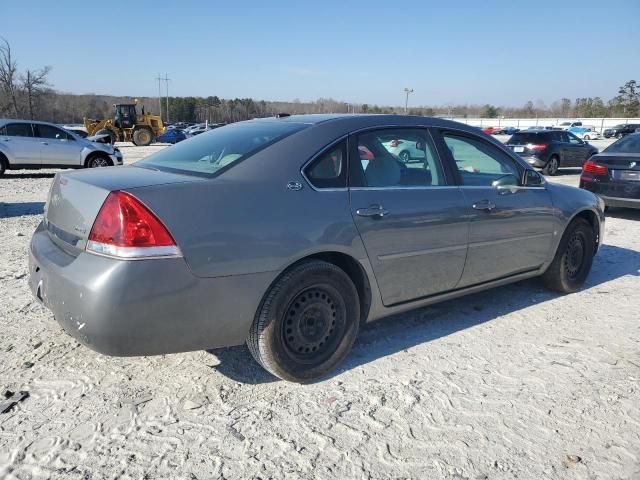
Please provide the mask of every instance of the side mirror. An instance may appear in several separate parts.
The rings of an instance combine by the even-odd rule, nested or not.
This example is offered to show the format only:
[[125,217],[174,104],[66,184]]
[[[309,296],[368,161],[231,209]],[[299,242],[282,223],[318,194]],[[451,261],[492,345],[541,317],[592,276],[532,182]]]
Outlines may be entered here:
[[507,174],[498,178],[492,182],[492,186],[498,189],[515,187],[519,186],[518,179],[515,175],[511,174]]
[[524,185],[528,187],[541,187],[547,182],[541,174],[534,170],[526,170],[524,177]]

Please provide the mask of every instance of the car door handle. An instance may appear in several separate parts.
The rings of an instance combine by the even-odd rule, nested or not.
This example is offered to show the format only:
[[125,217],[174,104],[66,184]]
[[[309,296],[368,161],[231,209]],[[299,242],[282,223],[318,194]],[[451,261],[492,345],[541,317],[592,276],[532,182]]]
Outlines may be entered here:
[[44,145],[48,145],[48,142],[39,142]]
[[472,207],[477,210],[484,210],[489,212],[494,209],[496,205],[488,200],[483,200],[473,204]]
[[373,205],[368,208],[360,208],[355,211],[358,216],[369,217],[384,217],[390,212],[379,205]]

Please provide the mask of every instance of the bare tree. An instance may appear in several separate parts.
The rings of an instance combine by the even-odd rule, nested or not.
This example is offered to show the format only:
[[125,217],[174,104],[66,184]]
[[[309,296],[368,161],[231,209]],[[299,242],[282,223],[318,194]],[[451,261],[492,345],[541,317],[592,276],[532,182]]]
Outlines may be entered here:
[[13,59],[10,45],[7,40],[0,36],[0,88],[8,98],[14,114],[17,118],[19,116],[18,101],[17,102],[18,88],[16,84],[17,70],[17,62]]
[[46,66],[40,70],[27,70],[26,73],[20,76],[21,87],[26,95],[30,119],[34,119],[34,105],[38,99],[48,88],[50,86],[47,82],[47,76],[51,70],[51,66]]

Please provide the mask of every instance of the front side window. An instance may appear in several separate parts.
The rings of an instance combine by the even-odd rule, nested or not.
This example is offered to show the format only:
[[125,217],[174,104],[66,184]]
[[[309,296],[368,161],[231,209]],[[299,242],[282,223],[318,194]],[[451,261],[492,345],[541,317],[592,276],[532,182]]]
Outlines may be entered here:
[[60,129],[49,125],[37,124],[36,126],[37,136],[41,138],[53,139],[64,140],[68,139],[70,137],[67,133]]
[[353,164],[352,186],[363,187],[428,187],[446,185],[442,169],[428,132],[423,129],[383,129],[368,132],[357,135],[352,155],[357,159]]
[[31,127],[31,124],[25,123],[12,123],[6,125],[5,130],[6,131],[5,135],[9,136],[22,137],[32,137],[33,135]]
[[307,127],[307,124],[272,121],[251,121],[233,124],[201,134],[194,138],[158,152],[136,163],[137,166],[152,168],[165,171],[208,177],[212,177],[242,160],[256,153],[260,150],[278,141]]
[[574,135],[571,133],[567,133],[566,136],[567,134],[570,143],[573,144],[582,144],[582,141]]
[[442,136],[454,160],[463,185],[474,186],[491,186],[494,181],[510,173],[519,179],[519,170],[514,161],[505,153],[496,147],[482,140],[466,136],[446,133]]
[[330,147],[326,151],[321,154],[306,168],[305,173],[309,181],[317,188],[346,188],[347,154],[346,141],[342,141]]

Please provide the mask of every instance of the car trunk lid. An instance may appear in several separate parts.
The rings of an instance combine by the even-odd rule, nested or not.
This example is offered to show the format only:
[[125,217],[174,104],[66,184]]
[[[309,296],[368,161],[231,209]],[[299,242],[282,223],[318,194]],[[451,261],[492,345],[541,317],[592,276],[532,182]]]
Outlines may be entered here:
[[44,212],[44,221],[49,235],[53,242],[68,253],[75,256],[84,250],[93,222],[110,192],[148,186],[164,184],[205,181],[201,178],[130,166],[126,167],[103,168],[84,171],[57,173],[50,189]]

